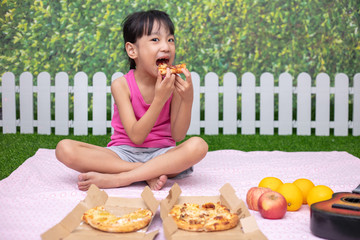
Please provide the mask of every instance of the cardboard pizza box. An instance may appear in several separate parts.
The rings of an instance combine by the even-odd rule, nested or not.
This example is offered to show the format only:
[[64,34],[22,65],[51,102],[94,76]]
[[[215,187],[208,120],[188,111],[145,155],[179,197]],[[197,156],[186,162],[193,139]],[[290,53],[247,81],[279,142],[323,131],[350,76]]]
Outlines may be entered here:
[[105,209],[116,215],[121,215],[129,213],[139,208],[147,208],[153,212],[153,219],[156,213],[160,202],[155,198],[152,192],[148,186],[145,187],[141,195],[141,198],[131,198],[109,197],[106,192],[101,190],[94,185],[91,185],[87,193],[86,198],[79,203],[66,217],[53,227],[41,235],[42,240],[52,240],[57,239],[70,240],[74,239],[79,240],[106,239],[134,239],[149,240],[154,239],[158,232],[158,230],[148,233],[146,232],[152,221],[150,222],[148,226],[138,231],[130,233],[114,233],[104,232],[93,228],[81,220],[83,214],[87,210],[100,205],[105,205]]
[[[182,239],[191,240],[206,240],[210,239],[219,240],[230,239],[245,240],[262,240],[267,238],[258,227],[255,218],[250,213],[244,202],[236,196],[235,191],[229,183],[225,184],[219,191],[221,195],[215,196],[181,196],[181,190],[178,184],[176,182],[170,190],[168,196],[160,202],[160,214],[163,224],[164,233],[167,240],[178,240]],[[168,214],[175,204],[192,203],[203,204],[208,202],[219,202],[227,207],[233,213],[238,213],[240,220],[239,224],[235,228],[223,231],[211,232],[196,232],[186,231],[178,228],[174,220]]]

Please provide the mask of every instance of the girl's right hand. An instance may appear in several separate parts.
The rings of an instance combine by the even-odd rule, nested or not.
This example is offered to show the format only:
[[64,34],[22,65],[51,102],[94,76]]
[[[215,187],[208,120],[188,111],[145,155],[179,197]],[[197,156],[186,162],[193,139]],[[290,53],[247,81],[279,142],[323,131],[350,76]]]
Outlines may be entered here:
[[176,75],[175,74],[171,74],[170,70],[168,67],[166,75],[163,77],[160,73],[160,71],[158,71],[157,81],[155,85],[155,94],[154,99],[156,98],[164,103],[167,101],[172,94],[175,89],[175,79]]

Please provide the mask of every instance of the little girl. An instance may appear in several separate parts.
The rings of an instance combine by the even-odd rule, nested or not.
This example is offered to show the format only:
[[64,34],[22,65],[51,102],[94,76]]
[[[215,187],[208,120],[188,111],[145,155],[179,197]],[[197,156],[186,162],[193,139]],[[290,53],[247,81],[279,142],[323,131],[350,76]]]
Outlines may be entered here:
[[168,178],[177,177],[184,177],[192,172],[192,166],[204,158],[208,149],[207,143],[201,137],[192,137],[176,146],[176,142],[184,139],[190,124],[193,98],[193,89],[191,75],[187,69],[182,69],[185,81],[178,75],[170,73],[169,69],[164,77],[159,73],[157,65],[161,63],[173,64],[175,56],[175,46],[174,25],[166,13],[155,10],[143,12],[138,12],[128,16],[125,20],[123,26],[123,34],[126,52],[129,58],[130,70],[127,74],[113,81],[111,87],[111,91],[115,101],[112,122],[114,130],[111,140],[106,148],[72,140],[66,139],[59,142],[56,148],[56,158],[70,168],[81,172],[78,178],[78,189],[86,191],[92,183],[101,188],[111,188],[127,186],[135,182],[146,181],[152,190],[160,190],[165,184]]

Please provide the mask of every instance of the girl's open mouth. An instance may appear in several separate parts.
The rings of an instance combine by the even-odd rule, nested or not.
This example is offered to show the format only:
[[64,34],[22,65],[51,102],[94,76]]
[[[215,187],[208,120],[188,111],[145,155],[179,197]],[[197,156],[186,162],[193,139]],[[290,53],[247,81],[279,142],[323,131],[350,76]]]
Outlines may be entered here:
[[157,60],[156,61],[156,65],[159,66],[161,64],[168,64],[169,60],[169,59],[162,58]]

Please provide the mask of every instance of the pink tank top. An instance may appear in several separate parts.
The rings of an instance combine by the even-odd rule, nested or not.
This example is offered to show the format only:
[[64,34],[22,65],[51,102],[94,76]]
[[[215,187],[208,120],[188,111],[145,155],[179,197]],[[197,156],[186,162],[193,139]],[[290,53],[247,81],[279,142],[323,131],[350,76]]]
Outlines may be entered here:
[[[109,146],[127,145],[137,147],[144,147],[159,148],[171,146],[176,146],[175,140],[171,137],[170,114],[170,108],[172,97],[172,95],[165,104],[153,128],[143,143],[144,144],[138,145],[133,143],[128,136],[121,122],[120,118],[116,104],[114,104],[114,114],[112,119],[111,124],[114,129],[114,132],[108,145]],[[142,96],[134,77],[134,70],[131,70],[124,76],[127,81],[129,87],[130,93],[130,98],[137,121],[143,116],[150,106],[150,105],[145,102]]]

